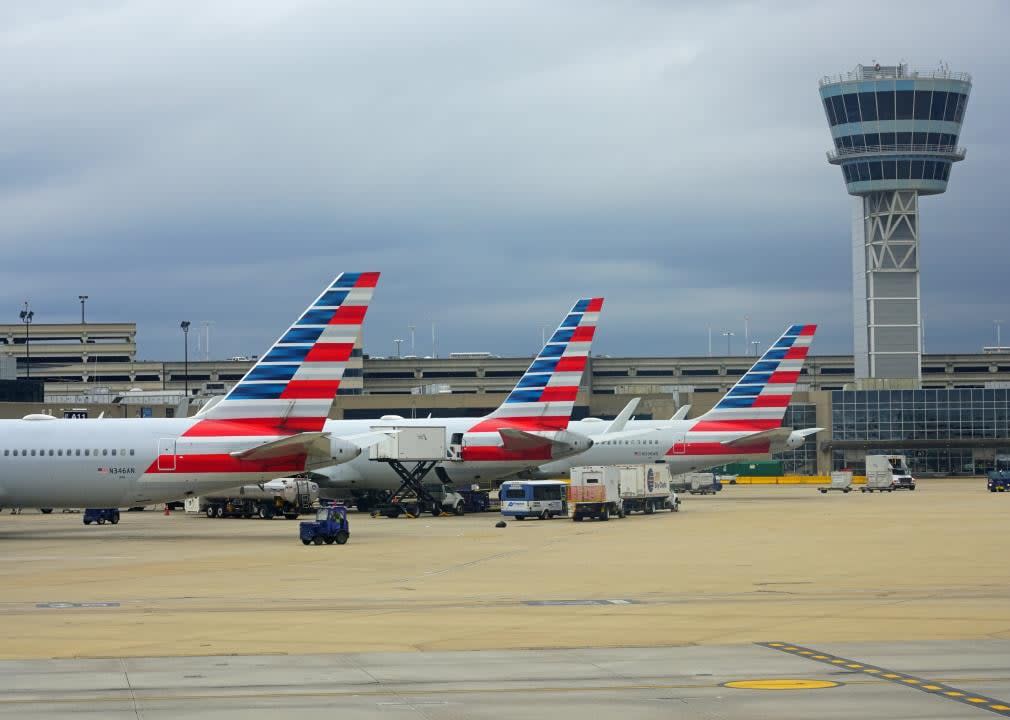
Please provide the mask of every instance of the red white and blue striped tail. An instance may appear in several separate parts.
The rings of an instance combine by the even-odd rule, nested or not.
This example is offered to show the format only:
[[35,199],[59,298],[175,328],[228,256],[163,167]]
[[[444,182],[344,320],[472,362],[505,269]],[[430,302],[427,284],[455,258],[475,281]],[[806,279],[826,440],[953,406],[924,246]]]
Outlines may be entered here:
[[321,430],[328,416],[358,336],[379,277],[378,271],[357,273],[343,273],[335,278],[301,316],[231,390],[225,398],[206,412],[184,435],[191,436],[283,435]]
[[503,427],[530,431],[543,430],[564,430],[568,426],[587,363],[599,315],[603,305],[603,298],[586,298],[578,301],[551,337],[501,406],[470,429],[470,432],[496,432]]
[[786,331],[708,413],[701,416],[692,431],[742,430],[753,431],[780,427],[800,375],[817,327],[811,324],[790,326]]

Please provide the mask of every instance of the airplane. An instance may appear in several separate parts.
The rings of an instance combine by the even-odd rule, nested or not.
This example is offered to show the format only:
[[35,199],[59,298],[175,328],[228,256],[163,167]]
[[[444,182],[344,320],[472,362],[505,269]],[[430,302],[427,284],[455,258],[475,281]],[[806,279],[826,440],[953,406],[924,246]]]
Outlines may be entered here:
[[593,447],[580,455],[545,464],[522,476],[540,479],[565,476],[574,466],[634,464],[666,462],[672,474],[684,473],[800,447],[808,436],[823,428],[792,429],[781,426],[784,416],[816,331],[816,325],[791,325],[784,333],[710,411],[694,419],[685,419],[689,407],[681,407],[670,420],[637,421],[628,419],[638,401],[633,401],[602,433],[596,430],[601,421],[596,419],[578,421],[569,425],[572,431],[586,434],[596,439]]
[[378,436],[338,437],[324,427],[380,274],[373,272],[339,274],[221,401],[204,407],[192,418],[60,419],[47,415],[30,415],[18,420],[0,420],[0,506],[47,507],[119,508],[168,501],[246,484],[259,483],[316,466],[350,462]]
[[[482,418],[405,419],[397,416],[358,420],[328,420],[324,430],[333,434],[366,433],[394,427],[443,427],[449,442],[450,456],[433,470],[440,481],[464,484],[507,476],[555,460],[583,452],[593,446],[592,438],[567,430],[589,354],[604,298],[584,298],[575,304],[502,404],[490,414]],[[335,490],[351,489],[358,498],[359,509],[365,510],[371,503],[361,494],[370,491],[396,491],[400,485],[401,479],[389,465],[360,456],[349,463],[313,470],[312,477],[320,486],[322,495],[330,495]]]

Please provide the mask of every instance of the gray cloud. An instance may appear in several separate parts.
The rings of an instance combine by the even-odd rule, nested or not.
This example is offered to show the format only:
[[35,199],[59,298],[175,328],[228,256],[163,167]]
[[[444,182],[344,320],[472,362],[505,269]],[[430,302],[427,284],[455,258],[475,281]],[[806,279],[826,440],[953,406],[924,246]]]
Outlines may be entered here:
[[768,340],[790,321],[820,322],[819,352],[850,352],[848,199],[838,170],[824,161],[830,138],[816,94],[817,78],[878,58],[930,69],[941,57],[976,80],[962,139],[969,159],[955,168],[947,195],[923,200],[923,280],[928,350],[976,349],[1004,308],[1007,143],[999,130],[1010,104],[1005,79],[1010,54],[1001,38],[1010,13],[1004,3],[890,3],[867,15],[839,13],[833,3],[404,2],[108,2],[66,7],[63,2],[7,3],[0,10],[0,104],[9,111],[0,115],[0,247],[8,266],[3,294],[12,314],[30,296],[41,320],[75,318],[77,293],[89,293],[92,319],[138,320],[142,355],[153,358],[179,355],[178,319],[213,319],[215,354],[258,353],[331,275],[343,269],[380,269],[385,274],[365,331],[367,350],[387,355],[412,322],[426,340],[435,322],[441,349],[529,353],[575,298],[588,294],[607,296],[597,349],[608,354],[703,353],[707,327],[741,329],[750,315],[755,337]]

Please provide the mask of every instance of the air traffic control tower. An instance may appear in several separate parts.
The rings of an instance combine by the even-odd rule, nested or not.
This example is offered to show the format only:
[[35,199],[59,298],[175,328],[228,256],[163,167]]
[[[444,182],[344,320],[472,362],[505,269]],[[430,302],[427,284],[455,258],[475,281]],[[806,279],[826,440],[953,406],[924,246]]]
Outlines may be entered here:
[[945,192],[953,163],[964,159],[966,151],[957,144],[971,86],[970,75],[943,70],[929,74],[909,72],[907,65],[887,66],[861,64],[848,74],[821,79],[819,90],[835,147],[828,154],[829,163],[841,166],[848,193],[854,197],[852,223],[854,339],[855,379],[921,380],[921,328],[919,261],[919,197]]

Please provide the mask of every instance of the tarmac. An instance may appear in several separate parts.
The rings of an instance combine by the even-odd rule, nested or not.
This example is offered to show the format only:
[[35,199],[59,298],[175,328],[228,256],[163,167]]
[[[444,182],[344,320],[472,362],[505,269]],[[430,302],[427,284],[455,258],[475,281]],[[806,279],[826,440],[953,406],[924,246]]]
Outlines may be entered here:
[[[125,513],[119,526],[82,526],[80,514],[0,516],[1,571],[0,712],[21,718],[87,713],[102,717],[255,716],[285,708],[339,708],[342,717],[375,717],[393,712],[435,718],[526,716],[560,718],[631,711],[631,717],[963,717],[1002,713],[1010,696],[1010,582],[1004,549],[1008,496],[987,494],[983,480],[922,481],[916,493],[821,495],[813,486],[731,486],[715,497],[686,497],[682,511],[605,522],[528,521],[497,529],[494,514],[392,520],[351,514],[351,540],[346,546],[301,546],[295,521],[213,520],[198,516]],[[775,690],[724,686],[724,682],[810,680]]]

